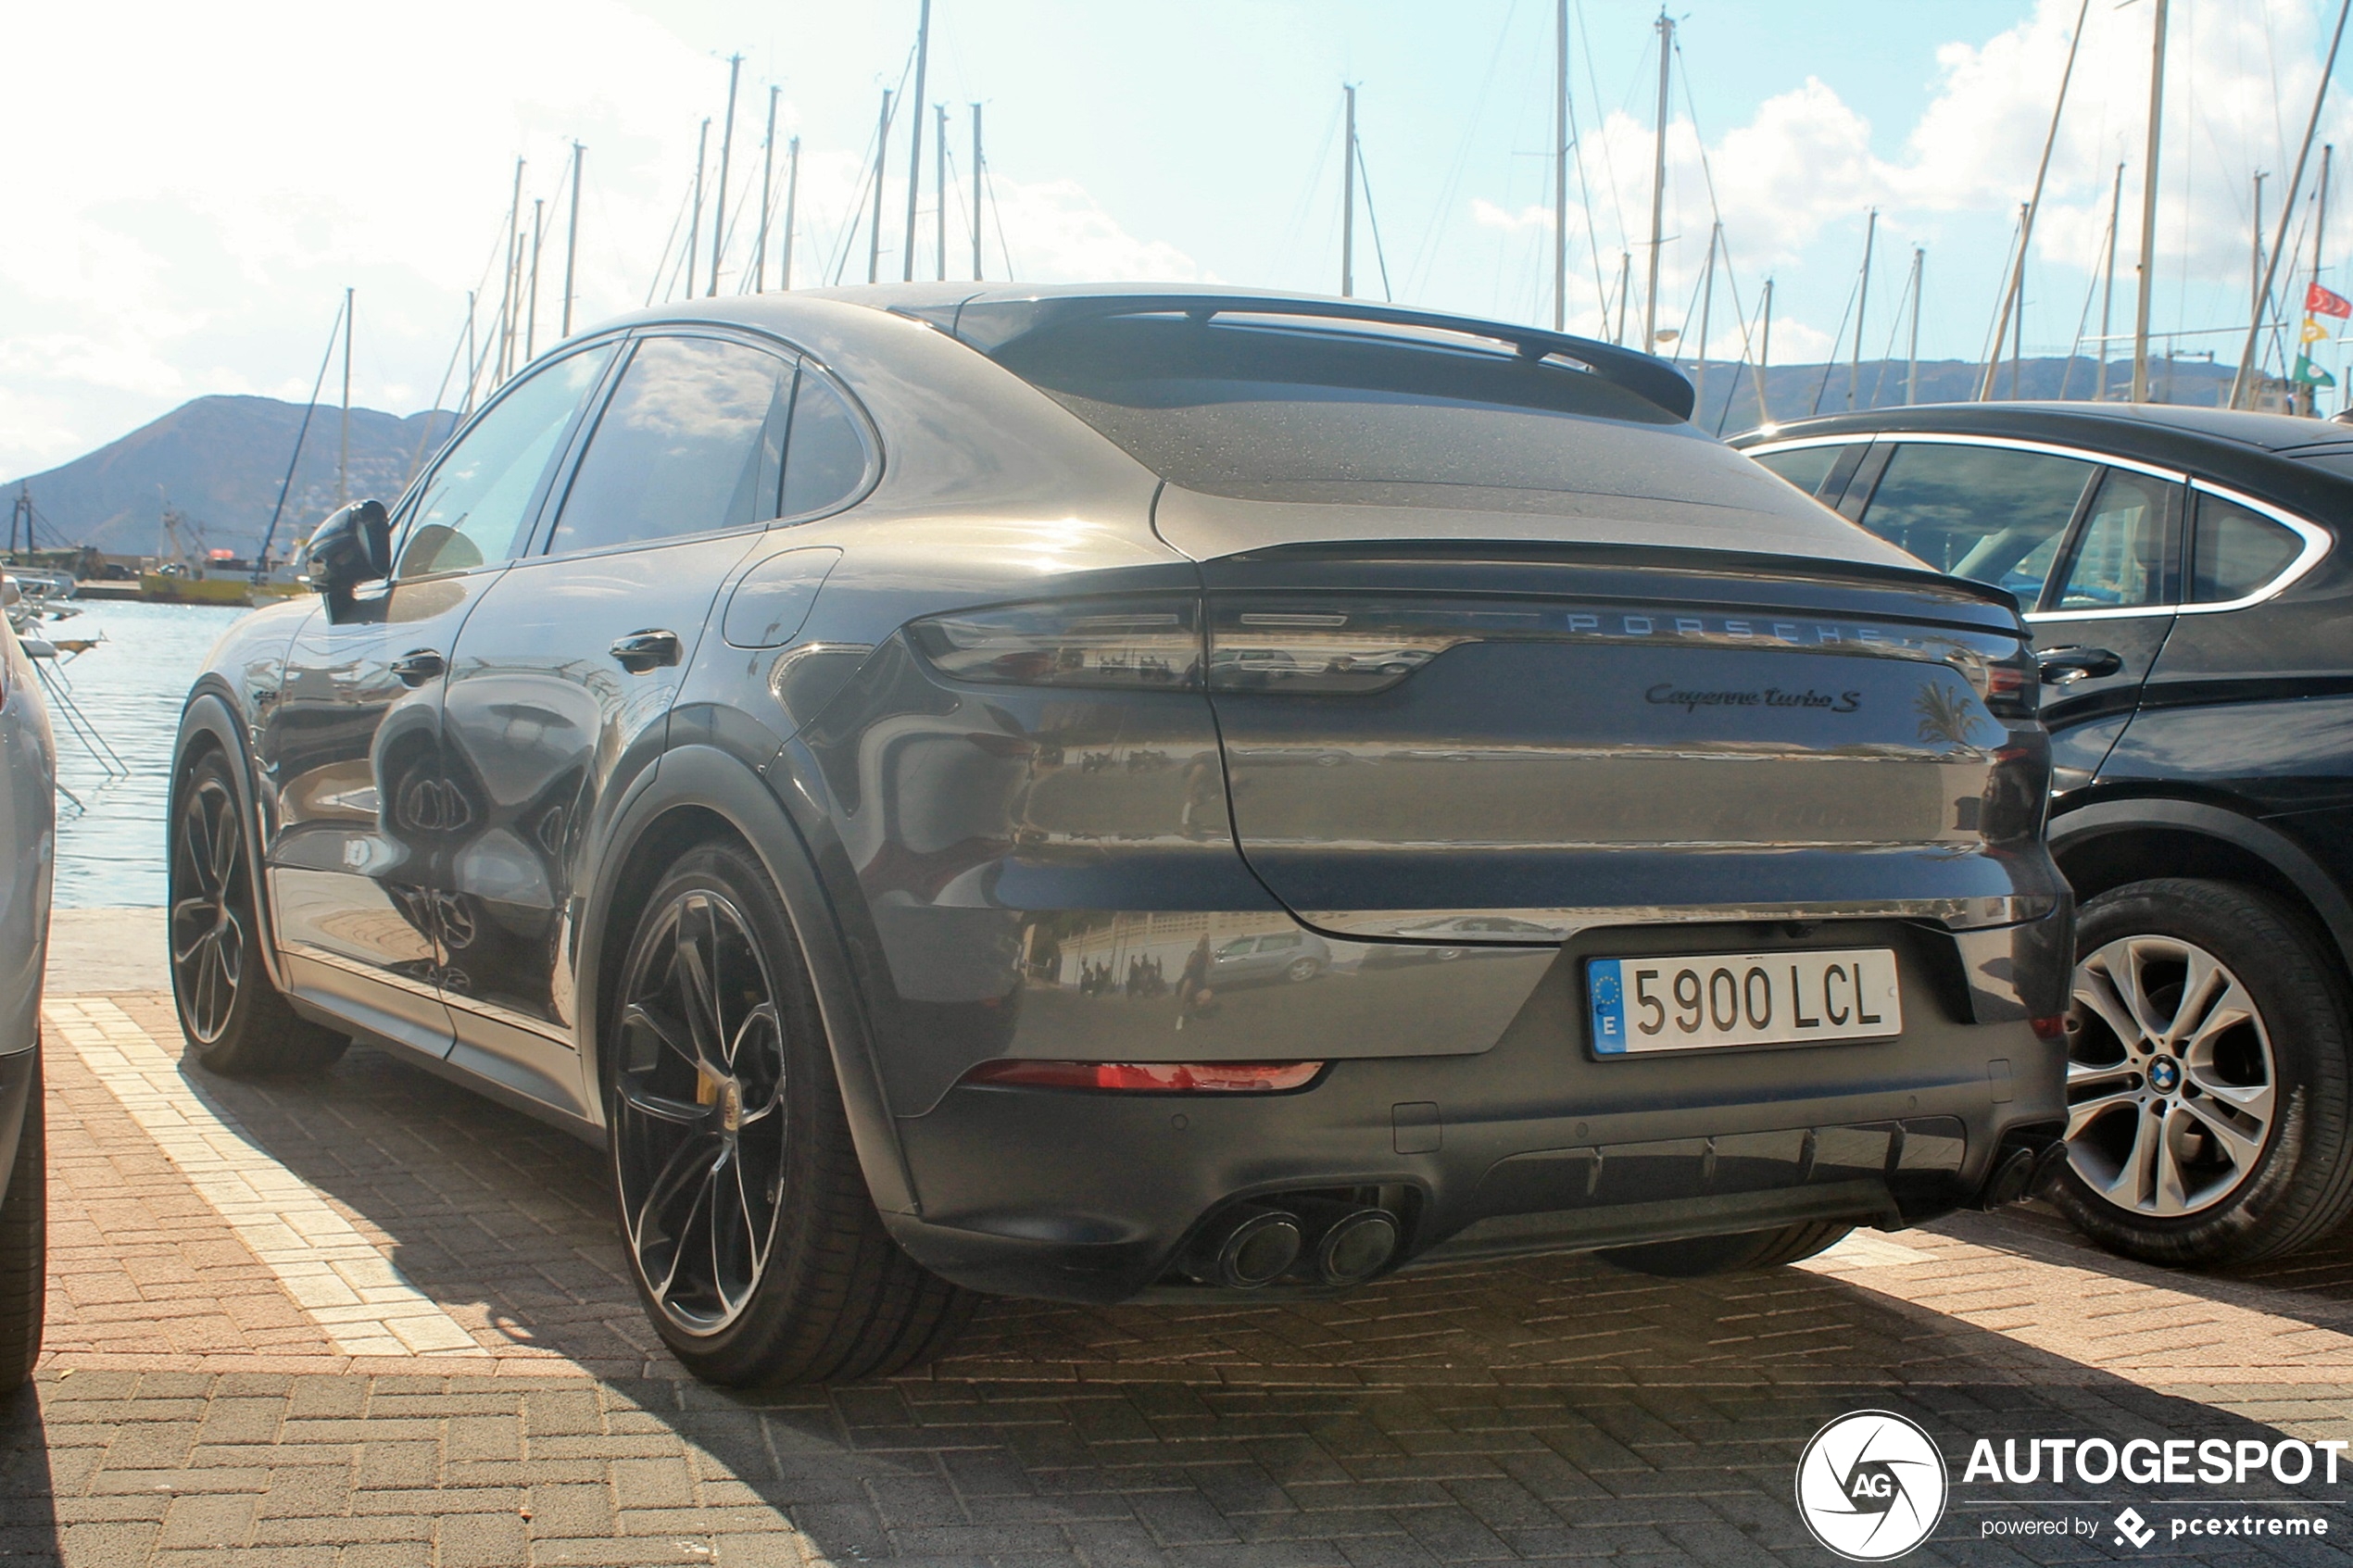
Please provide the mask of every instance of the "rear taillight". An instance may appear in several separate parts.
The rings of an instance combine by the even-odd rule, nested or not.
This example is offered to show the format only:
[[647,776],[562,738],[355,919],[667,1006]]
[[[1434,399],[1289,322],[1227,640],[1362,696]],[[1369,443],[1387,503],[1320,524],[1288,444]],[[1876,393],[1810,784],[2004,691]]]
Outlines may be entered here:
[[1015,606],[932,617],[913,622],[907,630],[917,649],[941,672],[958,680],[994,684],[1127,689],[1199,689],[1202,659],[1198,601],[1188,596],[1126,600],[1083,600]]
[[1997,717],[2011,719],[2034,717],[2039,709],[2040,673],[2030,651],[2022,649],[2012,659],[1985,661],[1970,672],[1988,710]]
[[1274,1093],[1298,1089],[1309,1085],[1322,1070],[1324,1062],[1236,1063],[1232,1062],[1159,1063],[1098,1062],[1016,1060],[988,1062],[973,1070],[963,1079],[966,1085],[1150,1092]]

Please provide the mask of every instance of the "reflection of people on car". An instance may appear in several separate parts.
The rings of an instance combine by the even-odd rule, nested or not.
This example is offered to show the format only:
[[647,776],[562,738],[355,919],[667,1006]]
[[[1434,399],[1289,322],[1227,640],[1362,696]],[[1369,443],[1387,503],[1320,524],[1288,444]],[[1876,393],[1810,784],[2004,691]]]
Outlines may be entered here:
[[1185,962],[1177,986],[1178,1013],[1175,1027],[1181,1032],[1188,1018],[1201,1015],[1214,998],[1214,993],[1206,985],[1212,963],[1209,938],[1205,934],[1198,941]]

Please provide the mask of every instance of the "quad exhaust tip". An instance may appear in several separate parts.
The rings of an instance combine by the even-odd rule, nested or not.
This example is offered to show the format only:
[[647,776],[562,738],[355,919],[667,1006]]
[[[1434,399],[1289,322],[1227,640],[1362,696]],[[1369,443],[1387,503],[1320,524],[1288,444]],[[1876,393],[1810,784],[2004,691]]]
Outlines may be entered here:
[[1234,1289],[1257,1289],[1294,1273],[1322,1286],[1346,1286],[1361,1284],[1377,1274],[1395,1255],[1402,1235],[1396,1216],[1380,1208],[1326,1198],[1304,1197],[1280,1204],[1242,1204],[1227,1211],[1207,1227],[1189,1250],[1183,1271],[1201,1283]]

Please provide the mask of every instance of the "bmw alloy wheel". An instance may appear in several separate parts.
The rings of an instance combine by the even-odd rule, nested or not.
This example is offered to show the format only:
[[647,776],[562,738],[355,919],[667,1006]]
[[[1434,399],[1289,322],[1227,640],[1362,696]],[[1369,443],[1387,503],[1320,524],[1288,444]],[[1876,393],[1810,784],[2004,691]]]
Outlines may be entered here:
[[773,984],[742,912],[715,894],[698,890],[681,895],[660,914],[652,939],[642,944],[623,988],[614,1136],[625,1234],[652,1301],[675,1328],[698,1337],[717,1334],[737,1320],[761,1280],[774,1248],[783,1191],[786,1136],[783,1030]]
[[242,834],[234,799],[220,779],[200,775],[185,794],[170,867],[170,952],[187,1028],[200,1045],[214,1044],[227,1028],[243,979],[246,952],[246,923],[241,912]]
[[2076,967],[2070,1033],[2068,1145],[2070,1167],[2094,1194],[2119,1210],[2145,1218],[2175,1218],[2207,1210],[2236,1192],[2259,1167],[2277,1115],[2277,1073],[2269,1029],[2249,991],[2228,967],[2198,945],[2170,935],[2128,935],[2085,955]]

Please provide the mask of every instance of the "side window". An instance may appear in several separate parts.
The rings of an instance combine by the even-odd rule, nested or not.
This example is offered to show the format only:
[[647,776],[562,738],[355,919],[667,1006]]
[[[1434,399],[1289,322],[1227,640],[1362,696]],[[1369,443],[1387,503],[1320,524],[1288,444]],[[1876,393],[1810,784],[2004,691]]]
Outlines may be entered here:
[[571,484],[549,546],[551,551],[586,550],[752,524],[779,515],[778,490],[791,369],[789,361],[749,345],[705,338],[653,338],[639,344],[598,420]]
[[2002,587],[2031,607],[2040,597],[2045,578],[2095,467],[2087,462],[2052,455],[1982,446],[1906,444],[1894,451],[1860,521],[1868,530],[1941,571]]
[[2303,551],[2303,540],[2290,529],[2243,506],[2203,492],[2196,496],[2196,521],[2193,538],[2190,602],[2201,603],[2226,602],[2251,596],[2278,577]]
[[1277,952],[1289,950],[1302,946],[1302,938],[1295,934],[1281,934],[1263,938],[1260,945],[1261,951]]
[[866,472],[866,453],[855,416],[823,377],[805,368],[799,378],[786,462],[782,516],[794,517],[833,507],[856,492]]
[[1809,496],[1818,495],[1838,459],[1849,448],[1837,445],[1825,445],[1755,455],[1755,460]]
[[2167,603],[2171,498],[2177,487],[2168,481],[2112,469],[2103,480],[2051,608],[2061,611],[2147,607]]
[[508,559],[525,546],[535,501],[555,463],[580,405],[600,378],[613,352],[609,345],[574,354],[535,373],[508,392],[439,459],[410,517],[396,575],[406,579]]

